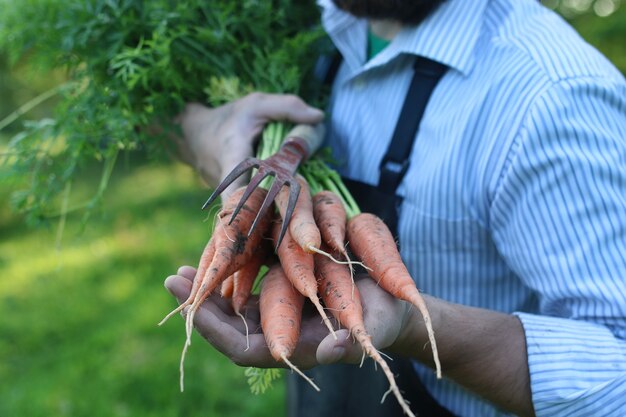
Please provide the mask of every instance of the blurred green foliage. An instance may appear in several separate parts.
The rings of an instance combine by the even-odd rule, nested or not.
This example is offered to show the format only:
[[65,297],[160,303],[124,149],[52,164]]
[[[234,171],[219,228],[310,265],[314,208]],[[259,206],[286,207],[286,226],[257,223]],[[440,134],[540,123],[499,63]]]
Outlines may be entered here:
[[619,68],[622,74],[626,74],[626,5],[623,0],[544,0],[543,3],[559,12],[576,28],[582,37],[599,50],[612,62]]
[[17,191],[10,196],[15,209],[26,214],[30,224],[44,223],[59,212],[59,198],[76,177],[80,167],[93,162],[105,161],[102,179],[91,200],[70,208],[88,211],[99,203],[108,182],[107,178],[120,152],[141,150],[161,159],[173,149],[166,136],[177,127],[171,122],[187,102],[198,101],[219,104],[236,98],[253,89],[270,92],[292,93],[306,96],[314,77],[306,77],[314,65],[317,47],[321,47],[324,34],[320,27],[317,7],[310,0],[270,0],[266,1],[196,0],[85,0],[74,2],[59,0],[0,0],[0,48],[12,62],[27,61],[29,66],[40,71],[63,69],[68,80],[58,92],[59,101],[49,119],[24,125],[24,129],[9,143],[8,156],[3,159],[5,179],[13,181]]

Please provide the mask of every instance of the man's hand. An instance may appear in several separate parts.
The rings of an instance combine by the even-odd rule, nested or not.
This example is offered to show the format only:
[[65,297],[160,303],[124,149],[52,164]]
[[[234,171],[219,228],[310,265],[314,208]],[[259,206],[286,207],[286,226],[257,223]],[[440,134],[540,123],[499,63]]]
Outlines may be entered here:
[[[244,311],[250,333],[249,338],[250,348],[246,350],[246,342],[245,327],[240,317],[234,314],[229,301],[214,294],[208,298],[197,312],[194,320],[197,331],[211,344],[235,363],[242,366],[265,367],[285,366],[273,360],[266,345],[260,326],[258,303],[258,297],[251,297]],[[305,308],[298,345],[291,359],[294,364],[302,369],[307,369],[318,365],[338,362],[359,363],[362,358],[362,351],[345,329],[336,331],[338,339],[334,339],[315,310]],[[391,347],[398,337],[409,308],[407,304],[394,298],[376,285],[374,281],[366,277],[357,281],[364,308],[364,317],[366,328],[372,337],[374,345],[380,349]],[[164,284],[180,303],[188,297],[195,271],[192,267],[181,267],[176,275],[168,277]],[[339,328],[335,321],[334,327]]]
[[[445,375],[504,409],[522,416],[534,416],[531,397],[524,332],[521,323],[517,317],[503,313],[449,303],[436,298],[424,296],[431,316],[439,348],[439,354]],[[357,281],[363,307],[365,325],[375,347],[418,360],[432,367],[432,353],[422,317],[417,309],[393,297],[380,288],[375,281],[366,277]],[[272,367],[283,366],[271,357],[259,325],[258,298],[252,298],[244,311],[250,330],[250,349],[246,350],[245,330],[241,319],[232,312],[229,301],[212,295],[195,314],[195,325],[198,331],[214,346],[239,366]],[[305,312],[298,346],[291,359],[296,366],[305,369],[318,365],[338,362],[357,363],[362,359],[362,351],[345,329],[336,332],[338,340],[332,339],[318,314],[309,314]],[[188,297],[195,271],[192,267],[182,267],[175,276],[168,277],[164,285],[181,302]]]
[[[281,120],[297,123],[315,124],[323,120],[323,112],[308,105],[297,96],[257,93],[253,93],[231,103],[212,109],[197,103],[189,103],[176,120],[181,125],[183,137],[175,137],[181,158],[187,163],[196,168],[207,183],[211,186],[216,186],[239,162],[253,154],[253,143],[268,122]],[[226,193],[242,185],[243,177],[239,182],[232,185]]]

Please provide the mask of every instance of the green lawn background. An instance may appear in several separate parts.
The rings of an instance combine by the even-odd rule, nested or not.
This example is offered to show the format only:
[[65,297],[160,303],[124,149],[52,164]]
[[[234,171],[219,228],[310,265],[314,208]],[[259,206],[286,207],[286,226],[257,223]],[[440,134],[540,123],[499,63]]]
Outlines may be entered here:
[[[178,382],[178,361],[184,338],[183,320],[177,315],[160,328],[155,324],[177,304],[162,286],[162,281],[182,264],[195,264],[209,235],[210,225],[200,208],[208,193],[191,170],[179,164],[156,164],[134,160],[132,169],[123,167],[116,171],[100,213],[94,213],[82,229],[82,216],[69,216],[60,245],[56,245],[58,229],[31,230],[3,203],[0,215],[0,416],[30,417],[71,416],[279,416],[284,414],[282,382],[260,397],[249,393],[243,370],[228,361],[196,335],[186,361],[186,390],[180,394]],[[84,182],[76,185],[74,194],[80,195],[97,186],[98,171],[86,173]],[[5,202],[10,189],[2,188],[0,198]]]

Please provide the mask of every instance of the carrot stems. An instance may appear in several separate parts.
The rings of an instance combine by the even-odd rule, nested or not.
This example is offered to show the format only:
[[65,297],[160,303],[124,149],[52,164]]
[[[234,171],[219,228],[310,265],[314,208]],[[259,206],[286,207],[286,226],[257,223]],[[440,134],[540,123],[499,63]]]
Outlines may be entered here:
[[344,205],[348,218],[351,218],[361,213],[360,208],[343,182],[339,174],[327,165],[323,160],[318,157],[314,157],[301,166],[299,171],[305,178],[309,184],[312,195],[320,191],[325,190],[331,191],[340,197]]
[[[283,122],[273,122],[268,124],[263,131],[261,139],[259,142],[256,154],[256,158],[260,160],[267,159],[278,151],[285,138],[284,136],[287,128],[287,124]],[[265,189],[268,189],[273,181],[273,177],[267,177],[261,182],[259,186]],[[253,175],[258,171],[255,168]]]

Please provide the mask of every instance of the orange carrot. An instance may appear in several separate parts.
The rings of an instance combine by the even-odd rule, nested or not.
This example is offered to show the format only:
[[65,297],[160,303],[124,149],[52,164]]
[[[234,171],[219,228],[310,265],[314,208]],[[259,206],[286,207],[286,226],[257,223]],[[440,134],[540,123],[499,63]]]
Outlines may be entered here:
[[236,314],[240,314],[243,308],[247,302],[252,290],[253,285],[257,277],[261,267],[265,263],[267,252],[267,245],[262,244],[262,246],[256,250],[251,260],[233,275],[234,278],[233,283],[232,303],[233,309]]
[[191,294],[186,302],[192,299],[186,318],[186,340],[181,357],[180,367],[181,381],[181,392],[183,388],[183,380],[184,374],[183,365],[186,352],[188,347],[191,343],[191,336],[193,328],[193,321],[196,311],[207,297],[228,277],[245,265],[251,258],[254,252],[259,246],[269,226],[271,217],[269,213],[259,220],[253,233],[248,236],[250,229],[267,193],[263,188],[256,188],[233,221],[229,224],[230,217],[244,192],[245,186],[232,193],[218,216],[218,222],[211,238],[214,246],[214,255],[203,276],[195,294]]
[[282,361],[304,378],[319,392],[319,388],[294,365],[289,360],[295,349],[300,335],[301,314],[305,298],[291,285],[279,264],[274,264],[262,280],[259,303],[261,326],[268,347],[273,358],[277,361]]
[[345,209],[341,200],[336,194],[330,191],[324,190],[317,193],[313,196],[313,212],[315,221],[320,231],[324,243],[333,250],[345,255],[346,250],[344,245],[346,232],[346,224],[347,218]]
[[[308,184],[302,176],[298,175],[297,180],[301,187],[299,195],[288,227],[291,232],[292,236],[305,252],[312,253],[314,249],[319,249],[321,242],[321,236],[313,215],[313,211],[312,200]],[[286,186],[278,194],[275,200],[282,219],[284,219],[288,201],[289,192]]]
[[346,265],[336,263],[322,255],[315,255],[315,262],[321,296],[325,304],[340,323],[349,330],[350,334],[358,341],[366,355],[376,361],[381,367],[390,384],[390,389],[394,394],[404,412],[410,416],[414,416],[403,397],[395,381],[393,374],[388,365],[373,345],[370,335],[366,331],[363,318],[363,312],[358,288],[353,286],[351,274]]
[[234,281],[234,277],[237,272],[235,272],[235,274],[231,275],[225,279],[222,283],[220,287],[220,293],[223,298],[232,298],[233,293]]
[[250,297],[253,285],[266,258],[267,250],[267,245],[263,244],[255,252],[251,260],[233,275],[232,302],[233,310],[243,321],[246,331],[246,350],[250,349],[248,336],[249,332],[247,323],[242,313],[244,307]]
[[270,224],[270,218],[269,214],[260,219],[253,233],[247,236],[253,221],[261,206],[266,195],[266,189],[256,188],[231,224],[227,224],[233,211],[240,199],[245,188],[241,188],[233,193],[218,216],[220,220],[214,231],[212,238],[215,246],[215,254],[203,278],[202,282],[194,299],[190,313],[196,310],[208,295],[225,279],[244,266],[252,257],[255,251],[259,247]]
[[441,367],[430,316],[424,301],[400,256],[393,236],[382,220],[373,214],[363,213],[350,219],[348,223],[347,234],[350,246],[354,254],[362,260],[364,264],[371,268],[370,276],[377,281],[380,286],[395,297],[408,302],[417,307],[423,316],[433,354],[437,377],[441,379]]
[[[327,327],[336,340],[336,336],[334,330],[326,313],[320,303],[317,292],[317,283],[314,271],[314,259],[313,255],[304,251],[293,238],[290,230],[287,230],[278,249],[277,254],[281,264],[288,279],[301,294],[311,300],[322,318]],[[281,222],[276,222],[273,228],[273,238],[276,241],[280,232]]]
[[205,274],[214,255],[215,251],[214,241],[211,238],[207,244],[206,244],[201,256],[191,289],[190,295],[186,301],[182,303],[175,309],[166,315],[158,324],[160,326],[175,314],[181,311],[186,307],[192,304],[193,300],[199,289],[202,279]]
[[[340,197],[332,191],[323,190],[313,195],[313,212],[316,224],[318,225],[324,243],[331,249],[336,252],[341,254],[349,265],[351,276],[354,276],[353,263],[359,262],[352,262],[344,244],[346,236],[346,225],[347,215],[345,207]],[[328,256],[330,255],[322,251],[315,252]]]

